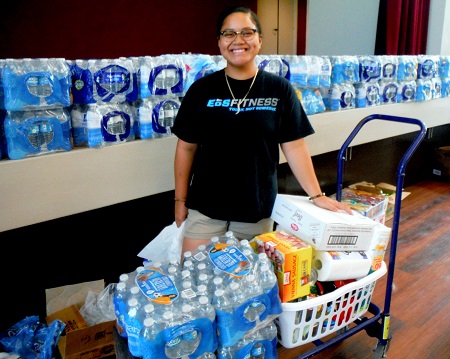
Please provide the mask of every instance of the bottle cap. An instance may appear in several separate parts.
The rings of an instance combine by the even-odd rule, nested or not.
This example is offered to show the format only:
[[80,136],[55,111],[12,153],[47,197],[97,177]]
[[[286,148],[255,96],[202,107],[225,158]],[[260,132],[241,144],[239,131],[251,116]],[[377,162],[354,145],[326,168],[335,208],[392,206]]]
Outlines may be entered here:
[[143,324],[145,325],[143,326],[149,327],[153,326],[155,322],[153,318],[145,318]]
[[199,297],[199,303],[202,305],[204,305],[208,303],[209,301],[208,297],[203,295]]
[[218,289],[216,290],[215,291],[215,296],[223,296],[224,294],[224,290],[222,289]]
[[138,300],[136,298],[132,298],[128,300],[128,305],[131,306],[136,306],[138,304]]
[[133,286],[130,290],[130,291],[133,295],[137,295],[140,291],[139,287],[137,286]]
[[183,313],[187,313],[192,311],[192,306],[188,304],[186,304],[182,306],[182,311]]
[[240,284],[237,282],[232,282],[230,285],[230,289],[234,291],[236,291],[238,288],[239,290]]

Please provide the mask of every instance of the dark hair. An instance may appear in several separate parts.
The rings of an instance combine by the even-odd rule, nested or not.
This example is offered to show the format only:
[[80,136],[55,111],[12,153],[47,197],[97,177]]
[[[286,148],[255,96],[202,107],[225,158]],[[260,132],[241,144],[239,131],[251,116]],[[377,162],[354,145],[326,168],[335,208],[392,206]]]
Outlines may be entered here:
[[260,22],[256,14],[250,9],[246,7],[242,6],[233,6],[225,9],[220,13],[217,19],[216,26],[216,34],[219,39],[220,35],[220,32],[224,21],[226,17],[234,13],[240,12],[245,13],[250,15],[252,21],[255,25],[257,30],[260,35],[262,34],[262,30]]

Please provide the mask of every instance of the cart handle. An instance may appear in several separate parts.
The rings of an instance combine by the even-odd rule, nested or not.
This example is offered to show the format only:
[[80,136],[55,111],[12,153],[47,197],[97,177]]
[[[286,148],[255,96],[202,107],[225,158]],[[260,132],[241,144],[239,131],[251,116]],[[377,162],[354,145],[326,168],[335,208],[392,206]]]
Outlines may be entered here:
[[343,165],[345,157],[345,151],[351,142],[365,123],[375,119],[413,124],[419,125],[420,130],[403,156],[398,166],[397,175],[395,201],[393,220],[393,224],[391,230],[391,244],[389,254],[389,258],[388,275],[386,283],[386,292],[384,305],[383,316],[388,318],[390,314],[390,307],[396,257],[399,224],[403,184],[405,175],[404,170],[407,163],[418,146],[426,135],[426,127],[422,121],[413,118],[399,117],[387,115],[373,114],[362,119],[357,125],[342,146],[339,152],[338,159],[337,189],[336,196],[337,201],[341,201],[343,182]]
[[[362,119],[356,126],[342,146],[339,152],[338,157],[337,189],[336,194],[336,199],[341,202],[342,196],[345,153],[350,144],[364,125],[368,122],[374,120],[381,120],[406,123],[418,125],[421,129],[402,158],[397,169],[397,187],[396,196],[399,201],[401,200],[401,190],[403,186],[404,169],[405,169],[407,163],[425,136],[427,129],[424,123],[418,119],[378,114],[372,114]],[[400,177],[402,179],[400,183],[399,182]]]

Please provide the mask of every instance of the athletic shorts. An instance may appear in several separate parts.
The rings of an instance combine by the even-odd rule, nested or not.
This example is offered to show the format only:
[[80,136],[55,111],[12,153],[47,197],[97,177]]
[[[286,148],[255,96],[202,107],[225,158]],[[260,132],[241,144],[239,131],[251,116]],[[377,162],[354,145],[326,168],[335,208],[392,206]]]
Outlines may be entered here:
[[220,220],[213,219],[204,215],[196,210],[188,209],[188,216],[185,222],[184,229],[184,236],[188,238],[203,240],[210,239],[215,236],[222,236],[228,231],[232,231],[235,236],[239,239],[246,239],[250,240],[257,235],[264,233],[274,231],[274,221],[270,218],[266,218],[254,223],[237,222]]

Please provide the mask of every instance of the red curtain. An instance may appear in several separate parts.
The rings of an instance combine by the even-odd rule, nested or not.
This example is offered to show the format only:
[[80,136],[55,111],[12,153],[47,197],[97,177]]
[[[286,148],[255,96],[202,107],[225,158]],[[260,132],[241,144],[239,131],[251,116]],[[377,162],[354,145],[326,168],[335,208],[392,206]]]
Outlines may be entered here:
[[413,55],[426,54],[430,0],[380,0],[379,14],[378,18],[377,33],[375,52],[376,55]]

